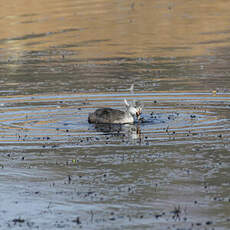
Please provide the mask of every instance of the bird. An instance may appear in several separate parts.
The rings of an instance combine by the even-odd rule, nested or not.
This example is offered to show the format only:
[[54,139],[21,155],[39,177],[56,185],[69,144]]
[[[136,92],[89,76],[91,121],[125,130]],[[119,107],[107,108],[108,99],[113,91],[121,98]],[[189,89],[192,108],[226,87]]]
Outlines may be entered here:
[[127,100],[125,99],[124,98],[124,102],[126,109],[125,111],[118,110],[118,109],[107,108],[103,108],[95,109],[97,110],[92,113],[89,113],[88,120],[89,123],[102,124],[130,124],[134,123],[135,119],[135,115],[139,121],[140,120],[140,116],[142,112],[142,106],[134,101],[134,103],[132,105],[128,104]]

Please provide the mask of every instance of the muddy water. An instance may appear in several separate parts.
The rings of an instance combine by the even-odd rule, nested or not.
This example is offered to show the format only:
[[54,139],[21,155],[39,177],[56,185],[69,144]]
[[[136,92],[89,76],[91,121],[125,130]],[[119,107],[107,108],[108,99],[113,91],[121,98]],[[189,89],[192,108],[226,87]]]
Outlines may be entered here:
[[[229,177],[230,169],[229,145],[230,125],[229,55],[230,45],[229,14],[230,4],[225,1],[140,1],[45,1],[41,0],[34,2],[23,1],[10,3],[2,1],[0,23],[0,224],[0,229],[58,229],[225,229],[230,229],[230,181]],[[99,107],[109,107],[124,109],[123,101],[125,97],[130,102],[138,99],[144,106],[141,122],[130,125],[98,125],[88,124],[87,115]],[[130,93],[128,89],[132,83],[136,83],[134,93]]]

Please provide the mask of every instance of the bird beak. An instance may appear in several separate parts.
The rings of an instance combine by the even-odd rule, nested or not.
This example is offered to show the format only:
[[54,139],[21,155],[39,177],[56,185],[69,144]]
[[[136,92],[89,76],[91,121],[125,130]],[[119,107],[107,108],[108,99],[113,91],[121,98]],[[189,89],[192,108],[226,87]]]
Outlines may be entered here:
[[137,119],[140,120],[141,116],[140,118],[141,111],[138,110],[136,113]]

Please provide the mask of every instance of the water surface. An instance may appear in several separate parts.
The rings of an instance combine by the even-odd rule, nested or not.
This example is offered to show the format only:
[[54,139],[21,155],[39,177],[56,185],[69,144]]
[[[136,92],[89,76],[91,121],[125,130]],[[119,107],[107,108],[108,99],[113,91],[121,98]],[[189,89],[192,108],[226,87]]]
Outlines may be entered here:
[[[204,1],[200,2],[188,1],[105,1],[101,0],[81,1],[45,1],[29,2],[23,1],[12,3],[2,1],[0,23],[0,200],[0,228],[31,229],[61,229],[160,229],[164,228],[171,229],[229,229],[230,225],[229,155],[230,115],[229,67],[230,5],[225,1]],[[138,99],[144,106],[141,122],[130,125],[107,126],[88,124],[87,118],[89,113],[100,107],[111,107],[124,110],[124,97],[130,102]],[[135,86],[134,94],[128,90],[133,82]]]

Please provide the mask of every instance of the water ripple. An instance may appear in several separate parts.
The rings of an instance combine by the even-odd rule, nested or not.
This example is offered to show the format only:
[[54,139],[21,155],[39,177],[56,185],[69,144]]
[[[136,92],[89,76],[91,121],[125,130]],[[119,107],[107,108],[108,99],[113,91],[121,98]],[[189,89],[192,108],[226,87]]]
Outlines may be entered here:
[[[220,103],[224,101],[227,102],[230,100],[230,94],[213,95],[209,93],[188,93],[178,92],[172,93],[164,92],[160,93],[142,92],[137,92],[134,96],[127,93],[108,93],[104,92],[99,94],[71,94],[49,95],[39,95],[2,98],[0,122],[1,136],[0,135],[1,146],[8,143],[18,145],[22,144],[25,145],[52,146],[59,147],[63,145],[70,146],[91,146],[96,144],[97,146],[110,145],[134,145],[176,144],[175,142],[183,144],[202,140],[204,143],[212,141],[221,142],[224,138],[216,138],[217,136],[222,137],[229,132],[228,115],[229,105]],[[113,107],[119,109],[123,109],[123,98],[130,100],[140,100],[144,105],[144,111],[142,117],[142,122],[131,125],[108,126],[88,124],[87,119],[89,113],[100,107]]]

